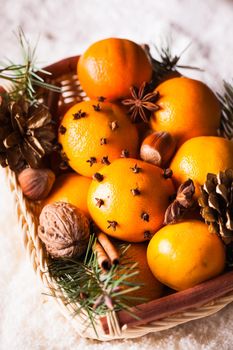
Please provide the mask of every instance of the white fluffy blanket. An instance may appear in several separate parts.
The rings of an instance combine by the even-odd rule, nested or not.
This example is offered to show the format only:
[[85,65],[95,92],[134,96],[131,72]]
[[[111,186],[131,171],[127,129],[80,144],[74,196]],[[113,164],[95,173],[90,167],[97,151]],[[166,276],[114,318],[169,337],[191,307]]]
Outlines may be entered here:
[[[228,79],[233,76],[232,62],[233,52],[232,39],[233,3],[229,0],[207,0],[203,1],[165,0],[61,0],[57,1],[41,0],[0,0],[0,58],[7,56],[15,60],[19,55],[12,31],[20,25],[31,39],[35,41],[40,33],[38,56],[43,63],[49,63],[64,57],[80,53],[92,42],[98,39],[111,36],[127,37],[138,42],[160,43],[160,39],[172,33],[175,53],[179,53],[191,40],[193,46],[183,55],[182,63],[196,65],[205,69],[205,73],[190,72],[192,76],[201,78],[215,88],[220,88],[222,78]],[[99,350],[176,349],[189,350],[214,349],[231,350],[233,346],[233,304],[227,307],[216,315],[180,326],[173,329],[133,340],[115,341],[107,343],[101,343],[80,338],[59,312],[52,301],[46,301],[41,292],[40,286],[33,272],[28,258],[26,257],[14,214],[12,200],[1,171],[0,176],[0,331],[0,350],[49,350],[68,349]]]

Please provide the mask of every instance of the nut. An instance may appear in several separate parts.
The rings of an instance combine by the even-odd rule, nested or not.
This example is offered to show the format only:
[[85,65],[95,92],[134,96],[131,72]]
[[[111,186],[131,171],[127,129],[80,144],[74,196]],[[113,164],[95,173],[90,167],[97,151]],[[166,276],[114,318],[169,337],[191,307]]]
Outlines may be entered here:
[[32,200],[39,200],[43,199],[47,197],[53,185],[55,180],[55,176],[53,172],[49,169],[39,169],[25,168],[18,176],[18,180],[24,195],[28,198]]
[[169,160],[170,160],[174,153],[176,148],[176,143],[174,139],[169,133],[165,132],[154,132],[146,137],[143,142],[141,146],[140,153],[140,157],[145,161],[161,167],[162,167],[166,166]]
[[38,235],[45,245],[48,252],[52,257],[66,257],[81,256],[86,250],[90,234],[90,228],[89,221],[85,215],[77,208],[69,203],[61,202],[55,202],[55,203],[46,205],[43,209],[40,215],[39,222]]

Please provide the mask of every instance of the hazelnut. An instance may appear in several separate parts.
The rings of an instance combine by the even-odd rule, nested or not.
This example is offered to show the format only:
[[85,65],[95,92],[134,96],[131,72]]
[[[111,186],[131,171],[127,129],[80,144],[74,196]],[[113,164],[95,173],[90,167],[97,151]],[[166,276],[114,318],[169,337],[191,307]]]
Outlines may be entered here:
[[43,199],[47,197],[53,185],[55,180],[55,176],[53,172],[49,169],[39,169],[25,168],[18,176],[18,180],[22,190],[23,194],[28,198],[32,200],[39,200]]
[[166,166],[169,161],[174,154],[175,152],[176,147],[176,143],[174,139],[169,133],[165,132],[154,132],[146,137],[143,142],[141,146],[140,153],[140,157],[145,161],[153,164],[159,166],[163,167]]
[[46,205],[43,209],[40,215],[39,222],[38,235],[45,245],[46,249],[51,256],[56,258],[63,257],[81,256],[86,251],[90,234],[90,227],[88,218],[77,208],[69,203],[61,202],[55,202],[55,203]]

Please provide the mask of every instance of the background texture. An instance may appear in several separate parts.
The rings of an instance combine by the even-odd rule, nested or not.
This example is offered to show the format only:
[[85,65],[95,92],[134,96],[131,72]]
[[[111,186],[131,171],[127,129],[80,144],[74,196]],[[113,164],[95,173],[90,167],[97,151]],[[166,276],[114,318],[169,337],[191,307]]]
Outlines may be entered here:
[[[195,65],[203,68],[205,72],[187,72],[186,74],[202,79],[213,88],[220,90],[222,78],[229,80],[233,77],[232,59],[233,55],[232,35],[233,11],[233,1],[207,0],[203,1],[171,0],[130,0],[60,0],[56,1],[42,0],[0,0],[0,60],[8,57],[17,62],[20,55],[15,37],[13,33],[20,25],[33,44],[40,35],[37,53],[41,64],[51,63],[64,57],[81,53],[92,41],[111,36],[126,37],[141,43],[145,42],[159,44],[168,37],[172,38],[174,52],[178,54],[191,42],[191,46],[182,58],[182,63]],[[55,349],[110,350],[164,349],[194,350],[211,349],[232,349],[233,305],[227,307],[216,315],[180,326],[173,329],[134,340],[116,341],[105,344],[80,338],[59,312],[51,300],[46,300],[41,293],[41,288],[32,271],[29,261],[26,257],[14,214],[13,204],[9,191],[6,187],[2,171],[0,171],[0,339],[0,349],[20,350]]]

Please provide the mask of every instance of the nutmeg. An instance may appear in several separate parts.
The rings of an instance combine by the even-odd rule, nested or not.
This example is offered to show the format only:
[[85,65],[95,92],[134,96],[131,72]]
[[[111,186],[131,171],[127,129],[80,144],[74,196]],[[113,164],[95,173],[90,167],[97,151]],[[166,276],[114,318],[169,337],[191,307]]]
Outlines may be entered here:
[[39,169],[25,168],[18,176],[18,180],[24,195],[28,198],[32,200],[39,200],[43,199],[47,197],[53,185],[55,180],[55,176],[53,172],[49,169]]
[[86,250],[90,234],[90,228],[89,221],[85,215],[77,208],[69,203],[61,202],[55,202],[55,203],[46,205],[43,209],[40,215],[39,222],[38,235],[45,245],[47,252],[53,257],[68,257],[81,256]]
[[174,139],[169,133],[165,132],[154,132],[146,137],[143,142],[141,146],[140,153],[140,157],[145,161],[153,164],[159,166],[163,167],[166,166],[166,165],[173,155],[175,151],[176,145],[176,143]]

